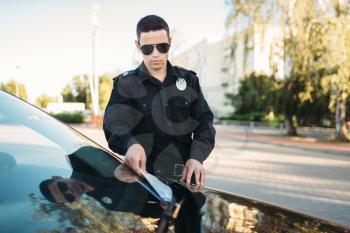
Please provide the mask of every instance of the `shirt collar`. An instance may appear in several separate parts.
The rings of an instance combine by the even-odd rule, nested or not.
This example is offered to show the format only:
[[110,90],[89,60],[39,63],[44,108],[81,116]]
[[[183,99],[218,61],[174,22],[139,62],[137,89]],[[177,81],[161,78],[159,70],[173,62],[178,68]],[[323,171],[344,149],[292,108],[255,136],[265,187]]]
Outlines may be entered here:
[[[154,77],[150,75],[144,63],[145,62],[142,62],[137,69],[138,72],[137,73],[138,76],[141,80],[143,82],[146,80],[152,79],[156,79]],[[169,82],[173,83],[172,82],[177,76],[172,65],[168,60],[167,63],[167,72],[166,77],[164,81],[164,85],[165,84]]]

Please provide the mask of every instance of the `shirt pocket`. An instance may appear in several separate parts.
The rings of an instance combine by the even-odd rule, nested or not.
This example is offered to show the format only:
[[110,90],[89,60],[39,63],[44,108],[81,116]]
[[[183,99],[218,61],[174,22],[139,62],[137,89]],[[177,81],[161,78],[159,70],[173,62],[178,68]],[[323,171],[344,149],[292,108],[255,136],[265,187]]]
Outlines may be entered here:
[[167,110],[168,119],[174,122],[182,122],[187,120],[191,115],[191,103],[187,99],[180,97],[176,97],[171,99],[170,100],[168,106],[168,112]]

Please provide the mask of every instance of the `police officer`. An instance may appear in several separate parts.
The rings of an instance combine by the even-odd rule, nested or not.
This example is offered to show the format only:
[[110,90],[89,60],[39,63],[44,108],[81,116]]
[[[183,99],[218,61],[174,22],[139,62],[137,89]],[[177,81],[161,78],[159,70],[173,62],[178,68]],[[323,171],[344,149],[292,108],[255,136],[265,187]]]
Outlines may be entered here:
[[149,200],[158,201],[146,189],[136,182],[137,178],[135,175],[129,174],[127,169],[117,160],[101,149],[90,146],[84,146],[68,156],[68,160],[72,168],[72,173],[70,177],[66,178],[59,176],[52,176],[52,178],[42,181],[39,186],[41,192],[45,198],[51,202],[58,203],[73,202],[77,200],[85,194],[93,198],[107,209],[116,211],[131,212],[138,214],[145,214],[149,215],[150,210],[158,210],[155,214],[161,212],[161,207],[159,205],[145,205]]
[[179,175],[182,181],[189,183],[193,177],[196,184],[203,185],[205,180],[205,173],[202,163],[208,157],[214,146],[215,138],[215,130],[213,126],[213,115],[204,97],[195,72],[174,66],[168,61],[168,52],[171,45],[171,38],[168,25],[161,17],[154,15],[147,15],[137,23],[137,39],[135,43],[138,50],[142,53],[143,61],[136,69],[123,73],[114,79],[114,84],[110,99],[105,111],[103,129],[110,148],[114,151],[125,156],[124,161],[138,174],[142,176],[144,169],[156,175],[165,176]]

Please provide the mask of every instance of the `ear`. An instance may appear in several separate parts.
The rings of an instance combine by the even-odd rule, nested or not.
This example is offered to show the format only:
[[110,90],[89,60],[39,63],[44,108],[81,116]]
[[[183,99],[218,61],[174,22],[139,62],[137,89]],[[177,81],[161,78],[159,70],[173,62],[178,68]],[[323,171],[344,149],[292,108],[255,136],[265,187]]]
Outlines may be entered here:
[[135,44],[137,49],[139,49],[140,45],[139,47],[139,43],[138,40],[135,40]]
[[172,42],[172,38],[173,37],[169,36],[169,43],[171,47]]

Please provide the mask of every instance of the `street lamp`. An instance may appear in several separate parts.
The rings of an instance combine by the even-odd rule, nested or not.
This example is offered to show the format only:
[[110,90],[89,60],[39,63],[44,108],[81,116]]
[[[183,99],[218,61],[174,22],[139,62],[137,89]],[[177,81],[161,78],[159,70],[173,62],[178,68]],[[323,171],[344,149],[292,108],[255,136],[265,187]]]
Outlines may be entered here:
[[91,23],[92,21],[92,74],[90,78],[89,79],[89,83],[91,95],[93,114],[96,116],[100,115],[99,114],[99,92],[98,88],[99,82],[98,78],[96,74],[96,37],[100,22],[97,15],[97,11],[99,10],[99,7],[96,3],[93,8],[93,13]]
[[17,65],[15,67],[15,86],[16,84],[15,88],[16,96],[19,97],[19,84],[18,75],[18,71],[20,67],[21,66]]

